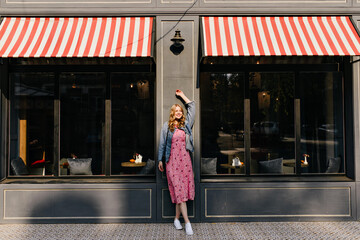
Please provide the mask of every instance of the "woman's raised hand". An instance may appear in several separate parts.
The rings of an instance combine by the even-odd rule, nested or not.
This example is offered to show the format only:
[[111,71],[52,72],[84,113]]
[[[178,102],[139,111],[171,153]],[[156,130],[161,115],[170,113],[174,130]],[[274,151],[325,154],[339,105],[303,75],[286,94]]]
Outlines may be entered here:
[[175,93],[177,95],[175,96],[180,96],[184,94],[181,90],[177,89]]
[[177,89],[175,95],[176,93],[176,96],[180,97],[186,102],[184,103],[189,103],[190,101],[181,90]]

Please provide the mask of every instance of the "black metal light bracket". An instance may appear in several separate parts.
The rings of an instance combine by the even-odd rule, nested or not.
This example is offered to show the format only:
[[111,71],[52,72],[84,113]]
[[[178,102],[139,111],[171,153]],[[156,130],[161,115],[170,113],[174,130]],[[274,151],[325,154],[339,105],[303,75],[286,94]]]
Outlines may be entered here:
[[181,35],[180,30],[176,30],[175,33],[174,37],[171,40],[173,43],[170,47],[171,52],[175,55],[179,55],[184,49],[184,47],[182,43],[185,39],[181,37]]

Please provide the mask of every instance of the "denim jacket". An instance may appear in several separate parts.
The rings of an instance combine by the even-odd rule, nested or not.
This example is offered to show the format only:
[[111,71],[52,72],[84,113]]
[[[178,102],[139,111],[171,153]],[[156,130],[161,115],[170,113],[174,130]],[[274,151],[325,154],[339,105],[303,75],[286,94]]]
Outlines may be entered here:
[[[192,129],[194,123],[195,117],[195,103],[196,102],[192,101],[185,105],[187,110],[187,113],[185,123],[185,127],[178,128],[184,131],[186,135],[186,150],[193,152],[194,150],[193,142]],[[170,156],[171,148],[172,137],[174,132],[171,132],[168,127],[168,122],[165,122],[161,130],[160,136],[160,140],[158,152],[158,161],[162,161],[162,158],[165,153],[165,162],[168,162]]]

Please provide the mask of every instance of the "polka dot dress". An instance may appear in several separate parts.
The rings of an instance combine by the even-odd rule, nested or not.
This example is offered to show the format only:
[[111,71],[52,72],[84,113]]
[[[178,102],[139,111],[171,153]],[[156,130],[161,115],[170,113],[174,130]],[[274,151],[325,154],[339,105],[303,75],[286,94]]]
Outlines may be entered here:
[[170,155],[169,160],[166,165],[166,171],[168,183],[171,199],[173,203],[179,203],[184,202],[190,200],[194,200],[195,193],[194,180],[192,165],[190,156],[188,151],[186,150],[185,133],[184,131],[176,128],[172,138],[171,151]]

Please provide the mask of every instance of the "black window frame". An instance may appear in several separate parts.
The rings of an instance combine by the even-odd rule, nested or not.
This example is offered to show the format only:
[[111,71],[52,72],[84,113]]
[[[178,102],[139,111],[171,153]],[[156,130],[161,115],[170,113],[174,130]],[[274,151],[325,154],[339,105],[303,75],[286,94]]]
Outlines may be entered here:
[[[9,74],[19,72],[52,72],[55,76],[54,116],[54,171],[53,175],[38,176],[34,175],[28,176],[24,175],[20,176],[10,175],[10,151],[9,147],[10,131],[6,132],[6,142],[7,148],[5,169],[6,173],[5,179],[11,181],[18,181],[22,182],[22,179],[27,182],[31,179],[38,181],[56,180],[60,182],[64,182],[76,180],[83,182],[97,182],[103,179],[113,179],[114,182],[156,182],[155,174],[143,175],[131,175],[127,174],[121,175],[112,175],[111,172],[111,76],[112,73],[156,73],[156,66],[153,58],[147,59],[145,64],[136,63],[132,64],[127,57],[123,62],[120,58],[116,58],[117,63],[118,61],[124,64],[100,64],[96,65],[90,64],[67,64],[52,58],[53,64],[46,65],[42,64],[27,65],[17,64],[18,62],[11,64],[11,60],[7,59],[3,59],[7,66],[6,77],[0,79],[6,82],[5,85],[8,93],[11,86]],[[61,176],[59,171],[60,153],[60,103],[60,94],[59,79],[60,73],[70,73],[72,72],[80,73],[83,72],[103,72],[106,76],[105,107],[105,144],[104,148],[105,156],[105,174],[88,176],[74,175]],[[6,118],[10,120],[10,108],[8,108],[6,114]],[[155,107],[154,103],[154,130],[156,122]],[[10,96],[8,96],[6,105],[10,107]],[[8,121],[7,126],[10,130],[10,124]]]
[[[351,57],[345,56],[343,57],[336,57],[336,63],[308,64],[259,64],[255,57],[248,57],[254,59],[244,61],[247,57],[241,58],[240,63],[227,63],[216,64],[216,61],[212,61],[215,57],[206,60],[202,59],[199,66],[199,74],[203,73],[242,73],[246,76],[251,72],[293,72],[295,77],[294,113],[295,113],[294,121],[295,145],[296,172],[292,175],[278,175],[250,174],[250,163],[251,159],[250,148],[250,102],[248,89],[245,89],[245,95],[244,102],[245,106],[244,115],[244,140],[245,154],[245,174],[200,175],[201,182],[241,182],[286,181],[350,181],[354,180],[354,139],[353,128],[354,118],[353,114],[352,89],[353,83]],[[299,72],[321,72],[334,71],[343,73],[342,90],[343,102],[343,129],[344,168],[344,172],[335,174],[317,173],[306,174],[301,172],[301,155],[300,148],[301,128],[300,103],[299,88],[295,85],[299,83],[298,79]],[[200,142],[202,133],[200,129]],[[197,85],[200,86],[200,81]]]

